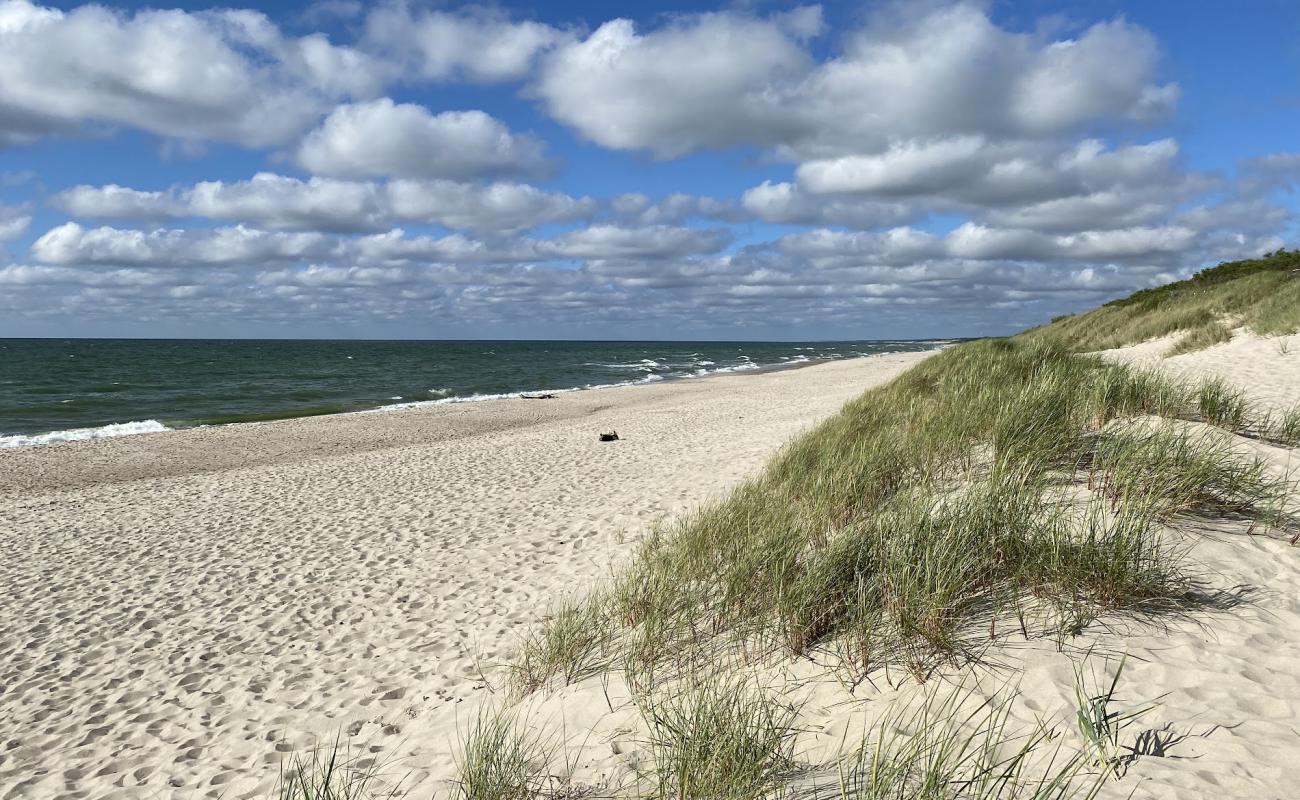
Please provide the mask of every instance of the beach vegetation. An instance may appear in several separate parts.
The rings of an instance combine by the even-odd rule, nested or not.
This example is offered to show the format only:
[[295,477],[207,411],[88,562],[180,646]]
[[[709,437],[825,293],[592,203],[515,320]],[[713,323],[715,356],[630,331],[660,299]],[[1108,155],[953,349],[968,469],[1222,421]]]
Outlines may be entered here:
[[621,672],[646,724],[655,790],[660,798],[761,798],[787,792],[801,769],[792,750],[800,710],[755,683],[744,667],[808,661],[823,666],[853,692],[877,670],[897,669],[923,686],[924,703],[887,712],[853,756],[836,767],[840,798],[1091,797],[1123,764],[1122,731],[1143,710],[1119,710],[1116,692],[1125,662],[1099,688],[1076,670],[1077,748],[1048,727],[1009,729],[1007,704],[944,700],[927,688],[933,674],[983,660],[989,647],[1011,635],[1054,638],[1059,646],[1102,618],[1187,612],[1201,597],[1181,529],[1212,515],[1247,520],[1252,531],[1295,525],[1285,507],[1295,487],[1231,437],[1233,433],[1300,442],[1300,406],[1277,414],[1253,408],[1242,392],[1218,378],[1192,384],[1156,371],[1109,363],[1087,352],[1182,333],[1173,350],[1186,353],[1231,338],[1234,327],[1277,333],[1292,323],[1271,298],[1292,296],[1300,253],[1281,252],[1225,265],[1008,339],[982,339],[943,350],[892,381],[851,400],[840,412],[786,446],[758,475],[718,501],[649,531],[608,584],[550,616],[525,638],[510,669],[518,695],[608,671]]
[[481,710],[461,743],[453,798],[457,800],[533,800],[544,796],[549,780],[547,766],[551,755],[550,750],[537,732],[503,710]]
[[[1247,425],[1247,405],[1238,391],[1213,380],[1194,389],[1150,371],[1136,370],[1077,355],[1051,339],[1026,338],[972,342],[938,354],[893,381],[852,401],[839,414],[786,447],[760,477],[736,489],[727,499],[651,533],[607,591],[592,596],[613,629],[592,624],[542,659],[524,650],[518,663],[570,660],[578,671],[615,667],[646,686],[697,671],[727,647],[751,659],[774,653],[803,657],[815,651],[832,654],[849,674],[896,663],[921,680],[938,666],[974,660],[998,629],[1028,631],[1026,618],[1038,620],[1040,631],[1060,636],[1076,633],[1102,615],[1168,609],[1184,602],[1188,586],[1185,553],[1164,535],[1165,528],[1189,514],[1233,512],[1273,525],[1289,485],[1202,430],[1136,424],[1143,417],[1199,418],[1231,430]],[[548,673],[566,674],[558,663]]]
[[1198,410],[1202,418],[1210,424],[1233,431],[1241,430],[1247,421],[1248,403],[1243,392],[1220,378],[1212,378],[1202,382],[1198,388],[1196,397]]
[[1167,354],[1178,355],[1229,340],[1232,328],[1242,327],[1262,336],[1290,335],[1300,331],[1300,251],[1279,250],[1260,257],[1229,262],[1200,271],[1188,279],[1140,291],[1082,314],[1058,319],[1030,331],[1026,335],[1051,338],[1077,351],[1097,351],[1127,346],[1178,333],[1183,334]]
[[609,627],[604,618],[605,607],[598,597],[567,602],[543,619],[541,624],[526,631],[514,659],[509,666],[511,687],[517,695],[525,695],[547,685],[558,677],[566,686],[600,669],[599,654],[607,640]]
[[383,763],[369,753],[352,753],[345,741],[336,739],[328,745],[315,748],[304,754],[296,754],[281,765],[281,771],[271,795],[276,800],[393,800],[407,796],[407,791],[401,780],[394,781]]
[[929,688],[913,703],[892,705],[866,732],[861,746],[837,768],[837,800],[900,800],[905,797],[932,800],[1072,800],[1096,797],[1108,776],[1091,771],[1087,752],[1069,743],[1060,732],[1041,723],[1027,728],[1009,723],[1016,696],[983,700],[961,685],[954,691]]
[[644,698],[641,704],[648,726],[657,796],[663,800],[754,800],[767,796],[785,781],[795,764],[793,753],[797,707],[780,701],[743,681],[706,673],[683,686],[669,686]]
[[1280,412],[1276,418],[1274,434],[1281,442],[1293,445],[1300,444],[1300,404],[1296,404]]
[[[1079,732],[1095,765],[1099,766],[1118,777],[1128,759],[1123,752],[1124,748],[1121,743],[1122,732],[1129,724],[1153,708],[1155,703],[1123,710],[1116,707],[1118,687],[1127,659],[1122,657],[1110,681],[1098,684],[1095,674],[1090,673],[1087,659],[1074,666],[1074,690],[1076,702],[1076,721]],[[1133,748],[1129,748],[1131,757]]]
[[1185,332],[1181,337],[1168,351],[1166,355],[1175,356],[1204,349],[1211,346],[1232,340],[1232,330],[1219,319],[1211,319],[1206,322]]

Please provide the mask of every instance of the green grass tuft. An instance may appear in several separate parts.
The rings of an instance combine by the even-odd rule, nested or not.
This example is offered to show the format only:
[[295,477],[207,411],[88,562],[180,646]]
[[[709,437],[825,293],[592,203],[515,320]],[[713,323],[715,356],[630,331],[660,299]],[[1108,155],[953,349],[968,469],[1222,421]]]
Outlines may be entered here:
[[457,762],[457,779],[453,796],[458,800],[533,800],[543,795],[548,779],[546,768],[550,754],[545,744],[531,731],[504,712],[483,711],[474,721],[461,747],[461,755]]
[[1166,355],[1175,356],[1205,349],[1214,345],[1229,341],[1232,337],[1232,332],[1227,326],[1217,319],[1213,319],[1201,325],[1186,332],[1170,349]]
[[658,797],[679,800],[753,800],[764,797],[780,786],[794,765],[792,750],[797,709],[779,702],[741,681],[710,677],[685,687],[674,687],[648,699],[643,710],[649,725]]
[[544,619],[540,626],[529,629],[510,667],[510,684],[517,695],[528,694],[559,678],[567,685],[600,670],[606,664],[598,658],[609,638],[609,625],[604,616],[601,599],[597,597],[585,601],[568,603]]
[[271,795],[277,800],[393,800],[407,796],[407,791],[401,787],[401,780],[394,784],[383,773],[382,765],[372,756],[351,754],[343,741],[336,740],[328,746],[314,749],[307,754],[297,754],[282,767],[280,775]]
[[1210,424],[1232,431],[1242,430],[1246,423],[1248,403],[1243,392],[1229,385],[1221,379],[1215,378],[1202,382],[1197,391],[1197,408],[1203,419]]
[[1060,736],[1041,724],[1026,734],[1013,734],[1008,724],[1012,707],[1011,700],[979,702],[969,690],[959,689],[944,695],[930,689],[917,704],[892,709],[870,729],[857,753],[838,769],[838,800],[1066,800],[1095,797],[1104,783],[1105,775],[1088,775],[1086,759],[1064,747]]

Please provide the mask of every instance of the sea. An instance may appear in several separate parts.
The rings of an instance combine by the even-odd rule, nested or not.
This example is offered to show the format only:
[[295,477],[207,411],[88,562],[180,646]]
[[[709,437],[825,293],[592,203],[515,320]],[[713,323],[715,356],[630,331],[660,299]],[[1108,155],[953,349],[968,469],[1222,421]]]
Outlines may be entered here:
[[673,380],[692,380],[713,374],[758,371],[881,353],[935,349],[952,340],[773,342],[222,340],[57,339],[0,339],[0,449],[178,429],[328,414],[477,401]]

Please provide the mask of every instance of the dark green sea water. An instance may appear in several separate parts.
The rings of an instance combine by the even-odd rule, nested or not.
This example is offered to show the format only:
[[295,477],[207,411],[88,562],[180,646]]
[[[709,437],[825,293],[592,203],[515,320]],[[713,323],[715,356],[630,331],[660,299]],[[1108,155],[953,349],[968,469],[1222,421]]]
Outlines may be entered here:
[[220,424],[370,409],[393,405],[485,399],[541,390],[565,390],[670,379],[687,379],[716,372],[743,371],[882,352],[932,349],[936,341],[878,341],[787,343],[719,342],[404,341],[174,340],[44,340],[0,339],[0,448],[208,424]]

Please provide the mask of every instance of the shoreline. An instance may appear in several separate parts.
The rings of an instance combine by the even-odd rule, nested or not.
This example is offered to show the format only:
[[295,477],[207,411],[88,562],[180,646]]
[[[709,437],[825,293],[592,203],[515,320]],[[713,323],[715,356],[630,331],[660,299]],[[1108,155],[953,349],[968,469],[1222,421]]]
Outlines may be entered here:
[[347,409],[333,409],[322,411],[311,409],[260,412],[243,415],[230,415],[229,421],[191,423],[187,420],[136,419],[105,423],[101,425],[28,433],[0,435],[0,459],[6,451],[74,444],[98,440],[235,425],[250,425],[343,415],[384,413],[450,405],[521,399],[538,400],[528,395],[564,395],[573,393],[646,386],[732,375],[756,375],[895,353],[936,352],[958,340],[935,340],[936,346],[926,350],[901,350],[834,358],[814,358],[800,357],[803,361],[778,362],[720,369],[684,375],[652,375],[636,380],[561,388],[532,388],[496,394],[479,394],[400,402]]
[[17,492],[73,488],[184,474],[218,473],[227,470],[318,459],[340,455],[454,441],[478,435],[501,433],[541,424],[577,420],[609,407],[620,396],[652,402],[657,396],[689,388],[708,395],[708,387],[739,381],[738,386],[773,376],[819,370],[838,365],[863,364],[870,373],[872,364],[898,359],[914,362],[939,350],[895,352],[832,360],[775,370],[754,370],[701,376],[712,380],[669,380],[569,391],[545,401],[508,398],[384,410],[368,410],[266,421],[187,428],[0,450],[0,492],[0,496]]

